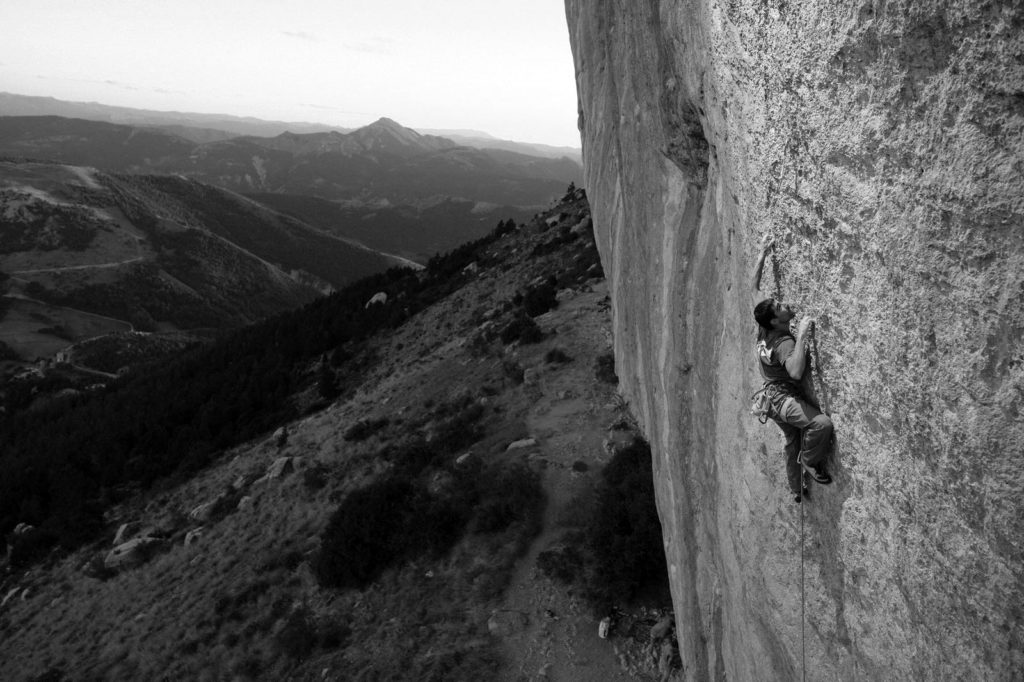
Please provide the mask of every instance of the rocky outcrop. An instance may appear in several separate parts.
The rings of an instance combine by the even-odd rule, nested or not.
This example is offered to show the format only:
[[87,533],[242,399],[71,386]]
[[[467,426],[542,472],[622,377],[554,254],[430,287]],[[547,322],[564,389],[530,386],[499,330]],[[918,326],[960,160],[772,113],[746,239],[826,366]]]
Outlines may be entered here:
[[107,554],[104,560],[104,567],[109,571],[122,571],[140,566],[154,556],[157,552],[166,547],[167,543],[165,539],[150,537],[138,537],[115,547]]
[[[613,307],[616,369],[624,392],[652,444],[680,648],[686,679],[795,679],[806,668],[810,679],[1007,679],[1024,668],[1021,488],[1024,484],[1024,342],[1024,9],[1006,2],[774,2],[566,0],[576,70],[587,190]],[[763,289],[818,319],[813,362],[815,391],[835,423],[834,486],[813,488],[811,502],[796,507],[787,495],[777,429],[748,417],[746,400],[761,383],[753,365],[750,278],[764,232],[777,238]]]

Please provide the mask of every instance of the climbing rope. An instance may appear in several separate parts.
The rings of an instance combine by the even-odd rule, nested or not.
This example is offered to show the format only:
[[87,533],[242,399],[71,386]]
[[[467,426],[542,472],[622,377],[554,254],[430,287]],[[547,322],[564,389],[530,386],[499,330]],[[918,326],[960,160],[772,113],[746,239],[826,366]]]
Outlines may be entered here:
[[[801,608],[801,680],[806,681],[805,633],[805,605],[804,572],[804,505],[802,501],[800,505],[800,574]],[[803,479],[804,475],[801,471],[801,487],[803,487]]]

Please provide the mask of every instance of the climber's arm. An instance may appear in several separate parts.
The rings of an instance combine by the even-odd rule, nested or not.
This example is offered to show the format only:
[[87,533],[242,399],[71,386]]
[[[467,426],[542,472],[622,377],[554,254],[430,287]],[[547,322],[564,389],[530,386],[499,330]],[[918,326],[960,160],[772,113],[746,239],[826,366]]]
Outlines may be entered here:
[[814,319],[810,317],[805,317],[800,322],[796,338],[795,345],[792,351],[784,361],[784,365],[789,375],[793,380],[797,381],[801,380],[805,370],[807,361],[806,340],[808,334],[811,328],[814,323]]
[[762,248],[754,273],[752,284],[752,293],[755,297],[759,296],[764,264],[769,251],[773,246],[774,240],[769,232],[762,239]]

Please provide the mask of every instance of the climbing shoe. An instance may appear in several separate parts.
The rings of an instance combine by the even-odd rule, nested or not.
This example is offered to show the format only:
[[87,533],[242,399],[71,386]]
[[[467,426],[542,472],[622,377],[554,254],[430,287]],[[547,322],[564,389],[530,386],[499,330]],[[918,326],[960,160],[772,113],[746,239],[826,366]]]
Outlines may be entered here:
[[832,483],[832,478],[822,467],[814,467],[804,464],[802,464],[804,471],[816,482],[823,485],[827,485]]
[[810,499],[809,488],[805,487],[804,486],[801,491],[791,493],[794,495],[794,502],[798,504],[802,502],[805,499]]

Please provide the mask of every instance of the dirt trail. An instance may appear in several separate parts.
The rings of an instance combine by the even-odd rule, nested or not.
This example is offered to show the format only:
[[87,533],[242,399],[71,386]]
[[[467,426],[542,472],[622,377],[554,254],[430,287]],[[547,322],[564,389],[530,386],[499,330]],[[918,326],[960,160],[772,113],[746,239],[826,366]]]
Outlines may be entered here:
[[579,295],[536,320],[545,332],[555,331],[554,345],[574,359],[565,364],[544,363],[542,348],[522,347],[520,363],[528,369],[526,391],[533,403],[526,420],[530,435],[538,441],[527,457],[543,468],[542,480],[547,497],[543,529],[520,562],[496,621],[509,626],[504,634],[506,660],[512,663],[500,679],[505,681],[536,680],[588,681],[633,679],[619,664],[613,642],[598,637],[599,621],[561,585],[554,584],[536,568],[537,555],[559,539],[566,529],[562,522],[579,493],[590,487],[609,456],[602,446],[607,429],[618,413],[614,386],[593,382],[593,358],[610,350],[608,311],[600,306],[607,290],[603,284],[592,292]]

